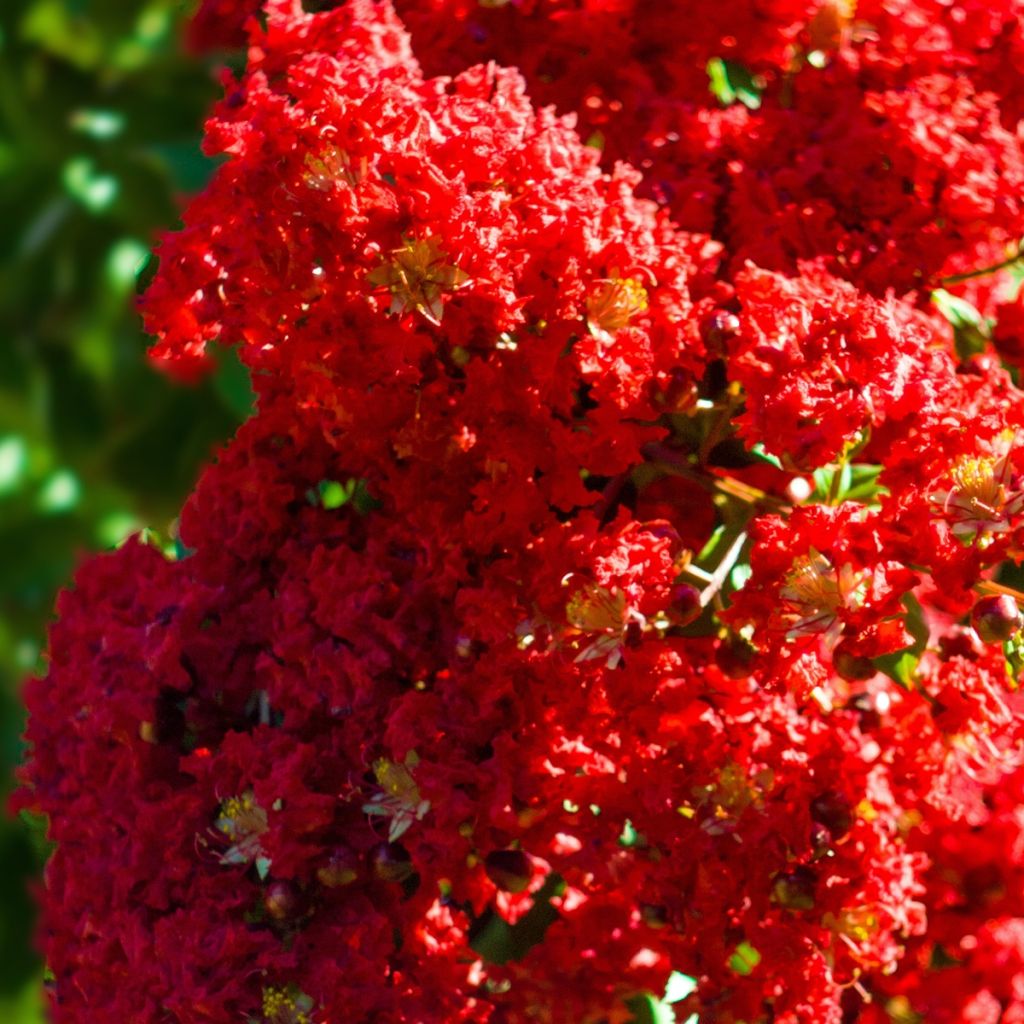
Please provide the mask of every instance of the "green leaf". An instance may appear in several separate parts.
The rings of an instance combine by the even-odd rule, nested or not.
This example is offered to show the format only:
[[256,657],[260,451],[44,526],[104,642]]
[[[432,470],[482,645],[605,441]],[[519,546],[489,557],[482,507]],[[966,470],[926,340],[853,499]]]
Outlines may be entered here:
[[937,289],[932,292],[932,301],[953,328],[954,342],[957,354],[962,361],[966,361],[972,356],[984,351],[991,336],[991,323],[969,302],[942,289]]
[[761,962],[761,955],[758,950],[745,940],[738,945],[729,959],[728,966],[733,972],[742,976],[749,976]]
[[751,110],[756,110],[761,106],[764,83],[759,77],[753,75],[741,65],[721,58],[712,58],[706,67],[710,82],[709,87],[711,92],[723,105],[728,106],[738,101]]
[[887,489],[878,483],[878,478],[883,467],[879,465],[844,461],[835,466],[820,467],[814,471],[813,476],[815,487],[809,500],[818,503],[849,501],[856,501],[870,507],[878,505],[881,497],[889,493]]
[[644,845],[643,835],[636,830],[631,821],[627,820],[624,824],[622,833],[618,841],[620,846],[627,848]]
[[626,999],[626,1006],[634,1015],[632,1024],[675,1024],[675,1015],[671,1008],[651,994],[645,993]]
[[[626,1005],[634,1015],[632,1024],[675,1024],[677,1017],[672,1004],[680,1002],[692,994],[697,988],[696,979],[675,970],[669,977],[664,994],[660,1000],[650,993],[640,993],[628,999]],[[683,1024],[697,1024],[698,1016],[694,1014],[689,1016]]]
[[44,514],[56,514],[69,511],[77,505],[81,496],[81,487],[77,478],[71,471],[64,469],[53,473],[45,482],[37,498],[37,505]]
[[96,524],[95,535],[96,540],[100,547],[106,549],[118,547],[130,536],[142,529],[143,525],[134,515],[126,511],[114,511],[100,519]]
[[780,470],[784,469],[778,457],[766,451],[762,442],[758,442],[751,447],[750,452],[754,457],[760,461],[765,462]]
[[97,214],[106,210],[116,200],[119,190],[119,180],[112,175],[99,172],[91,158],[83,156],[71,158],[64,166],[62,176],[65,188],[72,197],[77,200],[91,213]]
[[698,554],[695,561],[699,563],[711,560],[717,551],[725,546],[729,541],[727,525],[723,523],[717,526],[707,542]]
[[328,480],[321,480],[316,489],[309,492],[308,497],[312,504],[320,503],[325,509],[337,509],[349,503],[362,516],[380,507],[380,502],[371,495],[363,479],[350,478],[347,482]]
[[672,1003],[678,1002],[690,996],[697,988],[697,982],[695,978],[674,970],[667,981],[664,998],[665,1002]]
[[909,689],[912,685],[920,659],[908,650],[905,650],[873,659],[875,666],[905,689]]
[[844,494],[844,500],[855,500],[868,505],[878,505],[878,498],[889,493],[887,488],[877,482],[883,467],[879,465],[863,464],[851,464],[851,474],[847,488]]
[[14,435],[0,439],[0,495],[5,495],[19,490],[24,482],[28,469],[28,448],[23,437]]
[[1018,632],[1008,639],[1003,646],[1006,663],[1007,677],[1013,689],[1018,689],[1024,669],[1024,633]]
[[219,349],[216,356],[218,365],[214,380],[215,388],[225,407],[241,420],[249,418],[254,411],[256,398],[252,385],[250,370],[241,362],[236,349]]
[[319,487],[320,500],[323,507],[328,510],[339,508],[349,500],[350,494],[345,485],[336,481],[322,481]]
[[731,570],[729,578],[732,590],[740,590],[751,577],[753,573],[752,567],[746,563],[739,563]]
[[912,644],[899,651],[871,659],[876,668],[888,676],[905,689],[909,689],[913,684],[920,658],[927,646],[930,635],[921,606],[913,594],[909,593],[903,596],[902,601],[907,611],[904,625],[914,639]]
[[71,114],[69,121],[71,128],[94,139],[101,141],[109,140],[119,135],[125,127],[125,116],[118,111],[101,109],[80,108]]
[[533,907],[512,926],[494,910],[490,908],[474,921],[470,929],[470,947],[484,959],[492,963],[499,964],[521,960],[531,949],[542,941],[547,930],[560,917],[558,912],[549,902],[564,892],[565,884],[561,877],[551,873],[533,896]]
[[355,481],[350,500],[353,506],[359,514],[364,516],[381,507],[381,503],[371,495],[365,481],[361,479]]
[[128,295],[134,290],[137,279],[151,259],[149,249],[138,240],[131,238],[123,238],[113,245],[107,255],[105,270],[108,282],[117,295]]

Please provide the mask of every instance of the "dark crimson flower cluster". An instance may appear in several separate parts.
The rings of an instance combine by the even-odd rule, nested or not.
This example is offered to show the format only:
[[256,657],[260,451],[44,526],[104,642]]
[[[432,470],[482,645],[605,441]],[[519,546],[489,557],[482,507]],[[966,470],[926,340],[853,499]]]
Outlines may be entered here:
[[204,473],[181,516],[177,558],[139,539],[86,564],[60,600],[47,675],[29,686],[31,751],[18,804],[47,815],[56,849],[47,871],[42,941],[51,971],[54,1024],[448,1024],[618,1024],[649,1019],[752,1024],[991,1024],[1024,1021],[1024,637],[1014,586],[1024,546],[1024,395],[1015,384],[1024,349],[1018,241],[1024,233],[1024,42],[1019,1],[805,0],[714,5],[640,0],[398,0],[351,0],[308,14],[297,0],[209,1],[195,22],[194,45],[229,43],[246,24],[250,56],[207,125],[207,151],[226,159],[159,250],[160,269],[143,303],[156,361],[181,377],[203,373],[209,344],[234,346],[252,373],[259,409]]

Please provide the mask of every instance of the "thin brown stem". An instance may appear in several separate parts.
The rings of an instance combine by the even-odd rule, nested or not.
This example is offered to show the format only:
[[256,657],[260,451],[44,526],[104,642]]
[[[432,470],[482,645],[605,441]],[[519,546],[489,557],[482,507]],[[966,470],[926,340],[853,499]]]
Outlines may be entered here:
[[1024,248],[1018,248],[1014,254],[1000,262],[989,266],[958,274],[953,275],[940,279],[939,284],[943,286],[960,283],[975,278],[985,276],[1014,265],[1024,259]]
[[980,594],[987,596],[1000,596],[1005,595],[1013,597],[1019,603],[1024,604],[1024,592],[1023,592],[989,580],[983,580],[974,585],[974,590]]
[[689,465],[685,460],[685,455],[658,442],[644,445],[643,455],[663,472],[691,480],[710,492],[722,494],[750,506],[761,506],[785,514],[792,512],[792,506],[777,497],[735,478],[717,476]]
[[747,538],[747,531],[742,531],[735,538],[719,564],[712,573],[711,579],[700,595],[700,607],[705,608],[720,592],[739,557]]

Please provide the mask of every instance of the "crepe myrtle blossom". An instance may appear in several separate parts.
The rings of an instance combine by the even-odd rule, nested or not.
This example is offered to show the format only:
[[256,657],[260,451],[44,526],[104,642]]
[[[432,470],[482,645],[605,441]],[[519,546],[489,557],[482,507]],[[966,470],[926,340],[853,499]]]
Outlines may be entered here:
[[158,247],[159,269],[141,304],[156,364],[180,378],[206,373],[211,345],[233,346],[253,377],[257,409],[205,470],[182,510],[175,544],[138,538],[84,563],[58,603],[46,672],[27,686],[29,752],[15,806],[47,817],[55,848],[46,870],[40,931],[54,1024],[451,1024],[622,1024],[650,1019],[755,1024],[844,1024],[1024,1020],[1024,787],[1020,573],[1024,402],[1018,389],[1019,241],[1024,232],[1019,6],[913,0],[708,4],[541,0],[318,3],[203,2],[189,36],[194,47],[249,45],[205,129],[218,170]]

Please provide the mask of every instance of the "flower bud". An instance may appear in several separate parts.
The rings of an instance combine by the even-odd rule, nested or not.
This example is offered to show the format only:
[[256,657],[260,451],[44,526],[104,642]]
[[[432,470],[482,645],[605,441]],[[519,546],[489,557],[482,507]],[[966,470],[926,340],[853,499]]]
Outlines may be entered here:
[[853,654],[845,643],[840,643],[833,652],[832,658],[833,668],[839,677],[850,682],[864,681],[873,677],[878,671],[871,660],[865,657]]
[[971,624],[982,641],[989,644],[1000,643],[1008,639],[1019,629],[1024,621],[1017,603],[1013,597],[1004,594],[983,597],[975,604],[971,614]]
[[813,909],[815,902],[815,891],[817,876],[813,870],[804,866],[798,866],[792,869],[782,872],[775,876],[772,889],[772,899],[779,905],[789,910],[800,911]]
[[671,602],[666,611],[667,618],[676,626],[685,626],[698,619],[703,610],[700,601],[700,591],[694,585],[684,582],[674,584],[671,593]]
[[264,895],[264,905],[268,915],[275,921],[283,921],[296,916],[300,903],[299,891],[293,882],[286,881],[278,881],[271,884],[267,889]]
[[490,881],[498,888],[513,893],[520,893],[526,890],[532,876],[532,864],[529,856],[520,850],[509,849],[490,852],[484,861],[485,872]]
[[408,852],[402,845],[397,843],[381,842],[370,849],[368,856],[368,861],[374,877],[382,881],[399,883],[403,882],[411,876],[414,870],[411,858]]
[[704,319],[700,326],[701,336],[708,350],[717,355],[724,354],[725,344],[739,333],[741,325],[739,318],[733,313],[727,310],[719,309]]

